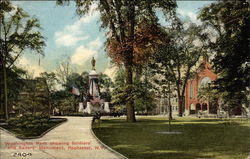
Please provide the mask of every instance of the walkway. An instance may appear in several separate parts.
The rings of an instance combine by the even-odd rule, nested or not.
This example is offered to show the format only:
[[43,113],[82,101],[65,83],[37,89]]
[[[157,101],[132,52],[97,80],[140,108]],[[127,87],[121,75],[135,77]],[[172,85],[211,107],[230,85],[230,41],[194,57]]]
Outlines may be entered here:
[[[66,117],[68,121],[52,130],[45,135],[41,138],[35,139],[21,140],[2,130],[0,130],[0,137],[1,142],[0,153],[0,159],[15,159],[19,158],[36,159],[121,159],[122,157],[110,151],[102,146],[94,137],[91,132],[91,117]],[[17,145],[18,149],[8,149],[5,142],[16,142],[20,144],[25,144],[27,145],[18,146]],[[21,153],[22,155],[26,155],[23,153],[31,153],[31,156],[21,157],[17,154],[15,158],[15,153]],[[41,147],[42,148],[38,148],[40,143]]]

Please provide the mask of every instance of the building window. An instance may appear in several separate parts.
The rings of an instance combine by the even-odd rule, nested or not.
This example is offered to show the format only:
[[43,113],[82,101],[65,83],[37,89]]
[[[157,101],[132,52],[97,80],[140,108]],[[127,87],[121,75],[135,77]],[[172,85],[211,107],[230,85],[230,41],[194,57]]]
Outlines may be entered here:
[[190,99],[193,98],[193,90],[192,81],[190,84]]
[[208,87],[209,83],[211,83],[211,79],[208,77],[204,77],[201,81],[200,86],[204,88],[204,87]]
[[193,104],[190,105],[190,110],[195,110],[195,105]]

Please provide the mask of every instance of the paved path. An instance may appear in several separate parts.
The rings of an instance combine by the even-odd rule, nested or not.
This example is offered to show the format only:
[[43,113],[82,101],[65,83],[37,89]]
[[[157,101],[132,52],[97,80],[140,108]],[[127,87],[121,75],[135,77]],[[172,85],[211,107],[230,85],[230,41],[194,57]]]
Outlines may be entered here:
[[[57,127],[49,132],[41,138],[35,139],[31,139],[21,140],[2,130],[0,130],[1,143],[0,152],[0,159],[19,159],[23,158],[28,159],[121,159],[122,157],[110,151],[102,146],[94,137],[91,132],[91,123],[92,117],[66,117],[68,121]],[[35,149],[28,150],[27,148],[23,149],[8,149],[5,142],[15,142],[22,143],[29,142],[36,146]],[[16,153],[31,153],[32,156],[21,157],[17,155],[17,157],[12,156]],[[48,148],[42,149],[37,148],[37,142],[45,142],[48,144],[43,146]],[[50,149],[54,146],[64,148],[64,150],[60,150]],[[49,145],[54,142],[57,142],[57,145]],[[76,145],[72,145],[72,142],[79,142]],[[68,148],[68,146],[72,146],[74,150]],[[32,145],[25,145],[31,148]],[[83,149],[79,150],[80,146]]]

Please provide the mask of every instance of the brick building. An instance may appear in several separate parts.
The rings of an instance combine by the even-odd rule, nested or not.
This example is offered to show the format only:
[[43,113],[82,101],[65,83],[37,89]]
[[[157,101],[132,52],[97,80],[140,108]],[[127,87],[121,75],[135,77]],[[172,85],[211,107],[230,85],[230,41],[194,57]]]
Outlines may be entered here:
[[204,113],[211,114],[216,114],[217,112],[217,108],[214,106],[209,104],[209,101],[200,101],[198,98],[198,91],[201,86],[206,86],[217,78],[217,75],[214,73],[213,72],[210,65],[207,61],[208,60],[203,60],[203,61],[199,67],[198,71],[194,78],[188,80],[186,87],[185,94],[185,115],[193,114],[197,114],[200,111]]

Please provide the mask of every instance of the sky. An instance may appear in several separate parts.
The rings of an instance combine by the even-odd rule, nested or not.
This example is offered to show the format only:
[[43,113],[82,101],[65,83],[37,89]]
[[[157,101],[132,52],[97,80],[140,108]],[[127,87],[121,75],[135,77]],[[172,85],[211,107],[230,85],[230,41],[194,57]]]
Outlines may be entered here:
[[[94,10],[95,6],[92,7],[90,14],[80,17],[75,13],[75,5],[73,1],[69,5],[63,6],[58,6],[55,1],[13,1],[13,4],[22,8],[31,16],[38,18],[42,28],[41,32],[45,38],[46,46],[44,49],[45,56],[43,57],[26,50],[18,62],[18,66],[20,66],[27,70],[33,77],[37,77],[40,73],[45,71],[50,72],[54,72],[59,62],[68,57],[71,61],[74,72],[80,73],[84,71],[90,71],[91,67],[91,58],[95,56],[96,62],[96,69],[99,74],[101,72],[113,77],[116,70],[110,62],[109,58],[104,50],[105,34],[104,30],[100,30],[99,13]],[[211,1],[177,1],[178,6],[177,11],[181,17],[190,19],[192,21],[198,23],[197,16],[199,9],[213,2]],[[160,21],[163,21],[163,17],[159,14]],[[40,59],[40,66],[39,63],[39,57]]]

